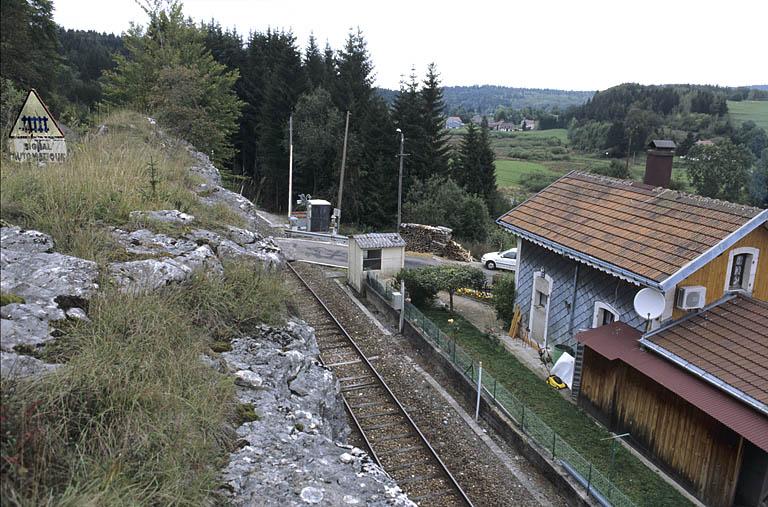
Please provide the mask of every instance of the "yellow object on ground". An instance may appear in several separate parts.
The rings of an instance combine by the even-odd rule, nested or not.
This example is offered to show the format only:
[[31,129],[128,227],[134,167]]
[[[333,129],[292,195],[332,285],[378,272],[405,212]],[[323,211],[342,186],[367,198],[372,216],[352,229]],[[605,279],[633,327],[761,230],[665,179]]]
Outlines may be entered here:
[[551,375],[547,377],[546,381],[548,385],[554,388],[559,390],[567,387],[566,385],[558,376],[554,375]]

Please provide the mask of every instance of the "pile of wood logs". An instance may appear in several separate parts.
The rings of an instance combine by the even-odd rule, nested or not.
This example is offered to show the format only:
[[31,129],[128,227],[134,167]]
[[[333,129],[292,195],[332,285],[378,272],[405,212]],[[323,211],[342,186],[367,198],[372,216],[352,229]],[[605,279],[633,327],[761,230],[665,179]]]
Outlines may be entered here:
[[419,224],[405,223],[401,225],[400,234],[407,244],[406,250],[416,252],[432,253],[448,259],[469,262],[473,260],[470,252],[456,242],[452,240],[452,229],[440,226],[434,226]]

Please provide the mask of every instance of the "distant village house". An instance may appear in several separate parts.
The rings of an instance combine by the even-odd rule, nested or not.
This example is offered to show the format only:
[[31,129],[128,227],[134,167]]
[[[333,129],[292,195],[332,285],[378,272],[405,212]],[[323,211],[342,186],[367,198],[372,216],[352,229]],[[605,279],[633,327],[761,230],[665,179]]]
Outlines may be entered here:
[[457,129],[463,127],[463,123],[460,117],[456,116],[451,116],[446,119],[446,129]]

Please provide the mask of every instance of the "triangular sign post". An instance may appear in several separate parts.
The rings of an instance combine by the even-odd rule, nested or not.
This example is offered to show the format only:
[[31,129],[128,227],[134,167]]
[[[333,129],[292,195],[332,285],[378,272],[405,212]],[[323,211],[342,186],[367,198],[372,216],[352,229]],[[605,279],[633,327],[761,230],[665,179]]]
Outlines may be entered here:
[[58,138],[63,139],[64,135],[53,117],[41,99],[35,89],[31,89],[19,113],[11,131],[9,137],[14,138]]
[[61,162],[66,159],[67,151],[63,132],[35,90],[31,89],[16,119],[9,135],[9,147],[15,161]]

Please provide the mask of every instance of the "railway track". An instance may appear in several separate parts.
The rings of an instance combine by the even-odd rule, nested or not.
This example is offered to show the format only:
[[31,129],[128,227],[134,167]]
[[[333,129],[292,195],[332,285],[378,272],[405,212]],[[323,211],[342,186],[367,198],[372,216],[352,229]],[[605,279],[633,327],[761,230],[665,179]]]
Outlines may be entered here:
[[341,392],[347,411],[364,441],[372,458],[395,479],[411,500],[421,505],[460,506],[472,506],[471,502],[430,444],[371,363],[376,357],[367,358],[321,299],[294,267],[288,264],[289,270],[294,276],[297,288],[296,299],[300,303],[302,318],[314,327],[322,363],[334,373],[340,382]]

